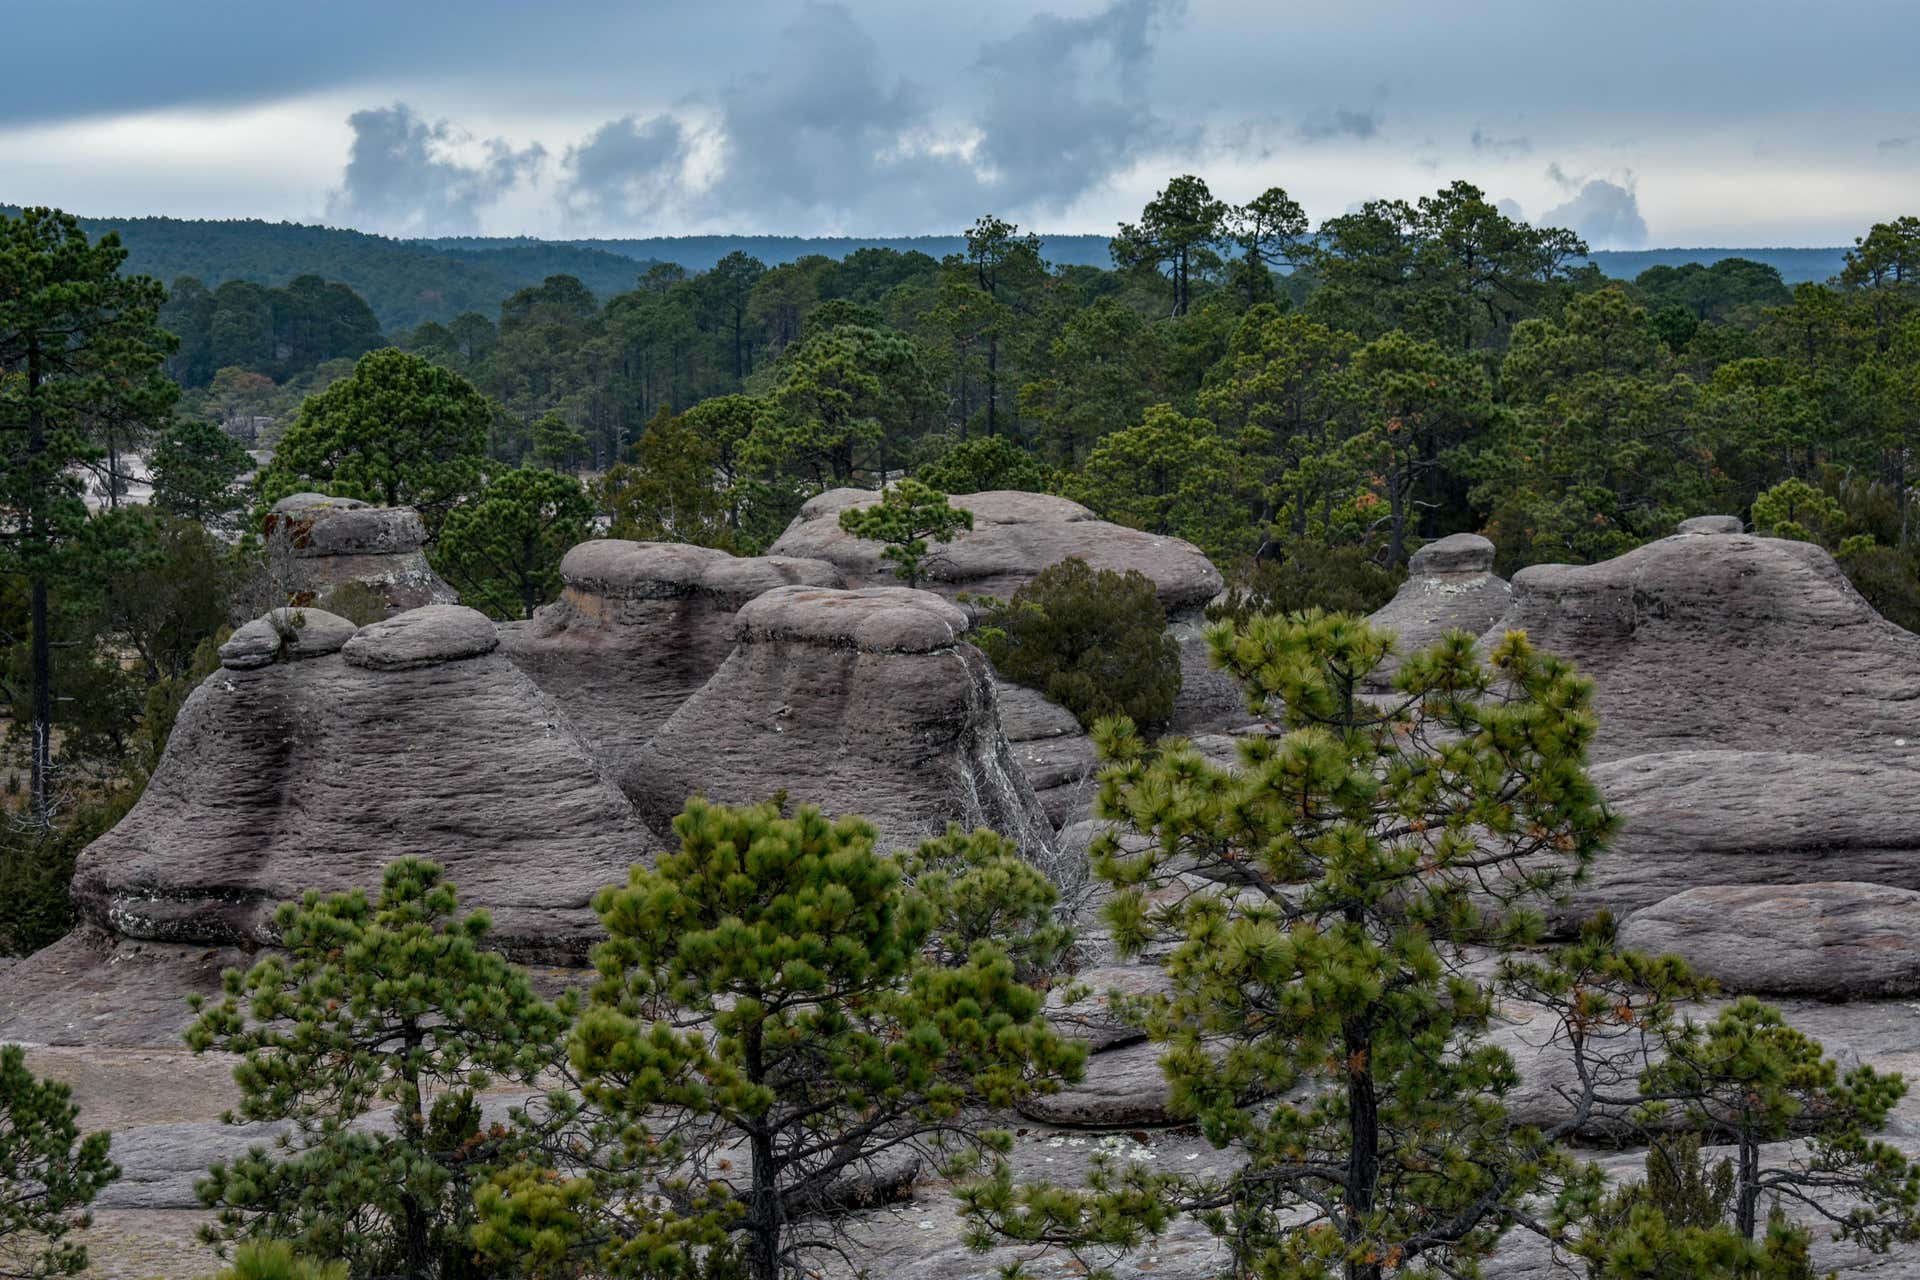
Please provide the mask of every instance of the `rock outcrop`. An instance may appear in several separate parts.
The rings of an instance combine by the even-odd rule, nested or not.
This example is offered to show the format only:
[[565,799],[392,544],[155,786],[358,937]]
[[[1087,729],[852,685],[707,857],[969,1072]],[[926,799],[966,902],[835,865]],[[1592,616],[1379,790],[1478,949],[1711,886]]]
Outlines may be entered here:
[[1624,821],[1623,831],[1570,903],[1576,916],[1604,906],[1623,914],[1699,886],[1862,882],[1920,891],[1920,638],[1884,620],[1856,593],[1827,552],[1814,545],[1726,531],[1724,518],[1700,518],[1685,532],[1593,566],[1533,566],[1514,576],[1512,606],[1483,639],[1523,628],[1537,647],[1567,657],[1596,682],[1595,780]]
[[1370,616],[1372,623],[1397,633],[1394,655],[1373,673],[1372,686],[1386,689],[1404,657],[1427,649],[1449,631],[1463,631],[1476,637],[1500,619],[1509,606],[1513,588],[1493,571],[1495,544],[1478,535],[1460,532],[1424,545],[1410,559],[1408,577],[1391,601]]
[[823,561],[776,556],[747,558],[685,544],[647,543],[608,539],[582,543],[568,552],[561,564],[563,595],[528,622],[500,628],[504,652],[556,703],[607,762],[620,762],[642,745],[724,662],[734,647],[734,616],[741,606],[769,590],[786,585],[842,586],[840,571]]
[[1861,882],[1815,882],[1777,885],[1705,885],[1679,893],[1629,916],[1622,929],[1623,945],[1652,954],[1675,953],[1730,992],[1840,999],[1904,996],[1920,993],[1920,892]]
[[[1222,591],[1223,578],[1198,547],[1181,539],[1148,533],[1100,520],[1088,508],[1061,497],[1017,491],[988,491],[949,497],[950,504],[973,513],[975,527],[932,549],[921,588],[955,599],[965,594],[969,608],[978,614],[982,597],[1005,599],[1043,570],[1068,558],[1080,558],[1094,568],[1122,572],[1134,569],[1152,580],[1182,651],[1183,688],[1172,719],[1173,731],[1189,734],[1241,724],[1249,718],[1237,685],[1209,665],[1201,630],[1203,608]],[[833,562],[853,587],[888,585],[898,581],[878,544],[854,537],[839,527],[840,513],[879,501],[875,491],[849,488],[828,491],[809,501],[771,549],[773,554],[813,557]]]
[[435,573],[424,556],[425,529],[412,508],[378,508],[357,500],[302,492],[276,502],[265,524],[271,560],[298,604],[324,604],[337,589],[356,585],[370,591],[389,615],[429,604],[457,602],[458,594]]
[[223,666],[190,695],[153,781],[128,817],[84,851],[75,874],[74,893],[85,917],[117,937],[204,945],[271,943],[273,909],[307,889],[377,888],[383,865],[406,854],[430,858],[445,866],[467,906],[490,909],[497,938],[509,953],[535,960],[579,961],[599,929],[589,898],[658,846],[552,704],[497,651],[492,622],[462,606],[434,604],[358,630],[317,610],[263,663],[260,629],[243,628],[223,652]]
[[740,609],[735,620],[736,646],[717,672],[631,758],[622,781],[644,820],[664,827],[692,793],[725,803],[758,802],[783,792],[792,803],[813,803],[832,814],[860,813],[874,822],[887,845],[905,846],[952,823],[996,828],[1032,851],[1051,851],[1052,831],[1001,730],[991,669],[983,654],[962,640],[970,624],[966,612],[938,595],[893,586],[843,590],[788,585],[761,595]]
[[1050,822],[1058,829],[1082,817],[1092,803],[1097,765],[1097,750],[1075,716],[1034,689],[1000,680],[995,687],[1000,721],[1016,762],[1025,774]]

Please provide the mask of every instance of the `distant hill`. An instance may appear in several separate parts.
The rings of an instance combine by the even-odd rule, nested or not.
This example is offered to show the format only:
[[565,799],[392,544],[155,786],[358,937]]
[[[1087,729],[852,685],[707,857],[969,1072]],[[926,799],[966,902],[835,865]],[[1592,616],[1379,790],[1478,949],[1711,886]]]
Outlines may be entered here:
[[[601,299],[632,289],[649,262],[627,255],[560,242],[500,241],[488,249],[441,248],[425,240],[399,240],[350,230],[262,220],[189,220],[161,217],[115,218],[81,218],[90,236],[116,229],[129,252],[128,271],[151,275],[168,284],[181,275],[195,276],[212,289],[228,279],[245,279],[276,288],[306,273],[347,284],[370,304],[385,331],[410,328],[426,320],[446,321],[467,310],[496,317],[500,303],[513,292],[555,274],[574,274]],[[0,214],[18,216],[19,207],[0,205]]]
[[1824,281],[1838,274],[1844,265],[1845,247],[1813,248],[1678,248],[1596,251],[1590,257],[1607,276],[1629,280],[1654,265],[1679,266],[1691,263],[1709,265],[1724,258],[1742,258],[1773,266],[1787,285]]
[[[936,259],[964,251],[965,241],[961,235],[900,237],[810,237],[759,235],[703,235],[628,239],[589,239],[555,242],[526,238],[450,237],[425,241],[438,247],[461,252],[498,251],[532,245],[561,243],[635,258],[675,263],[691,273],[707,270],[730,253],[740,249],[770,266],[786,263],[811,254],[839,259],[865,247],[924,253]],[[1109,237],[1102,235],[1041,235],[1043,257],[1054,264],[1110,267]]]
[[[591,239],[555,242],[524,238],[445,237],[425,242],[458,252],[497,252],[541,245],[565,244],[651,261],[673,262],[690,272],[706,271],[727,254],[740,249],[772,266],[814,253],[839,259],[857,250],[876,247],[925,253],[937,259],[965,250],[962,236],[876,237],[822,237],[709,235],[626,239]],[[1710,264],[1726,257],[1742,257],[1775,266],[1787,284],[1825,280],[1840,272],[1845,248],[1733,248],[1729,247],[1594,251],[1591,258],[1607,276],[1629,280],[1652,265]],[[1111,267],[1108,236],[1086,234],[1041,235],[1043,257],[1055,264]]]

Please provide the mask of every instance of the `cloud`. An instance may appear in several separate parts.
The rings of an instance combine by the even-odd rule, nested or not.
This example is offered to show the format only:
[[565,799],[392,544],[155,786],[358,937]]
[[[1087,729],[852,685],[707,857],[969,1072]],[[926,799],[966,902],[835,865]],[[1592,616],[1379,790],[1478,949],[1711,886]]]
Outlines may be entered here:
[[328,196],[328,218],[366,229],[399,235],[454,235],[478,232],[480,212],[500,199],[523,178],[535,174],[545,153],[537,143],[518,151],[498,137],[480,143],[445,121],[427,121],[403,103],[356,111],[348,119],[354,137],[340,188]]
[[1502,157],[1512,157],[1530,154],[1533,148],[1530,139],[1524,136],[1500,137],[1487,133],[1481,126],[1476,126],[1471,133],[1471,146],[1475,151]]
[[[1588,179],[1579,184],[1571,199],[1546,211],[1539,220],[1539,225],[1571,228],[1595,248],[1632,248],[1644,245],[1647,239],[1647,227],[1638,207],[1637,194],[1632,188],[1603,179]],[[1549,174],[1564,186],[1572,187],[1574,180],[1567,178],[1557,165],[1552,165]]]
[[1520,222],[1525,220],[1523,208],[1519,202],[1511,198],[1501,198],[1494,202],[1496,209],[1503,215],[1513,221]]
[[1296,137],[1305,142],[1321,142],[1339,140],[1370,140],[1379,133],[1381,126],[1380,114],[1374,108],[1361,111],[1340,108],[1302,121],[1296,130]]
[[661,114],[643,121],[632,114],[604,124],[580,144],[567,148],[562,198],[568,218],[596,227],[621,226],[653,214],[678,193],[691,143],[687,128],[671,115]]
[[1146,81],[1157,31],[1180,15],[1181,0],[1114,0],[1105,9],[1077,19],[1039,13],[1015,34],[982,47],[975,68],[987,83],[987,99],[976,123],[979,139],[973,151],[994,198],[1020,208],[1060,209],[1104,183],[1148,152],[1173,142],[1179,131],[1150,110]]
[[1890,137],[1879,140],[1876,144],[1876,150],[1885,155],[1904,153],[1914,146],[1914,140],[1906,137]]

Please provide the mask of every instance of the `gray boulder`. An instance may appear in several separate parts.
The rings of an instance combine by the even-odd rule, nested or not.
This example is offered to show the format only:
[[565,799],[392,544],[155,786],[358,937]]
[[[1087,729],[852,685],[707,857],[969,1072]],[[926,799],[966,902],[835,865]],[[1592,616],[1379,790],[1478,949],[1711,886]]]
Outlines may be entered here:
[[606,539],[582,543],[568,552],[561,565],[563,595],[528,622],[500,628],[503,646],[509,658],[561,707],[584,737],[610,762],[621,760],[648,740],[655,730],[712,676],[734,648],[734,615],[744,603],[778,586],[842,586],[840,571],[822,561],[777,556],[746,558],[684,544],[646,543]]
[[302,492],[276,502],[264,525],[271,560],[296,604],[322,603],[339,587],[358,584],[372,592],[390,615],[429,604],[457,602],[457,593],[436,574],[424,556],[425,528],[412,508],[379,508],[354,499]]
[[1677,534],[1711,536],[1743,533],[1746,527],[1739,517],[1726,515],[1708,515],[1681,520],[1674,529]]
[[[1222,589],[1224,579],[1198,548],[1182,539],[1150,534],[1098,519],[1089,509],[1062,497],[1016,491],[989,491],[949,497],[952,505],[972,512],[975,527],[932,549],[923,588],[954,599],[965,594],[976,614],[984,607],[976,597],[1005,599],[1043,570],[1068,558],[1080,558],[1097,570],[1137,570],[1152,580],[1182,649],[1183,688],[1171,722],[1174,731],[1187,734],[1246,721],[1244,700],[1231,680],[1210,668],[1202,635],[1202,610]],[[836,488],[811,499],[771,549],[773,553],[826,559],[840,568],[849,586],[889,585],[898,581],[878,544],[849,535],[838,526],[841,512],[878,502],[879,494],[869,490]]]
[[1847,999],[1920,994],[1920,892],[1861,882],[1815,882],[1772,885],[1708,885],[1689,889],[1636,912],[1622,926],[1623,944],[1646,953],[1676,953],[1731,992]]
[[1371,616],[1370,621],[1397,634],[1395,653],[1372,674],[1371,687],[1388,688],[1401,661],[1408,655],[1426,650],[1450,630],[1477,636],[1498,621],[1508,608],[1513,588],[1493,571],[1495,545],[1480,535],[1460,532],[1424,545],[1410,559],[1408,577],[1391,601]]
[[1073,714],[1027,687],[1000,680],[995,686],[1002,728],[1016,762],[1026,775],[1048,820],[1059,829],[1085,816],[1093,798],[1097,753],[1092,741]]
[[858,813],[874,821],[887,845],[905,846],[954,822],[997,829],[1036,853],[1052,851],[1052,831],[1001,730],[990,664],[962,639],[970,624],[965,611],[935,594],[894,587],[842,590],[789,585],[761,595],[740,609],[735,620],[736,646],[717,672],[631,758],[622,782],[643,818],[664,828],[693,793],[724,803],[759,802],[783,791],[793,803],[812,803],[833,814]]
[[1033,1097],[1020,1104],[1020,1113],[1041,1123],[1082,1128],[1162,1127],[1182,1121],[1171,1110],[1171,1087],[1159,1063],[1166,1047],[1139,1040],[1091,1054],[1086,1060],[1084,1077],[1079,1083],[1062,1087],[1058,1092]]
[[409,854],[444,865],[468,907],[489,907],[502,948],[527,959],[578,960],[598,933],[589,898],[658,846],[552,704],[494,648],[493,627],[481,614],[455,606],[428,606],[361,630],[337,652],[257,667],[251,651],[209,677],[188,699],[158,770],[135,809],[82,854],[73,890],[85,917],[118,937],[215,945],[272,943],[274,908],[308,889],[376,888],[385,863]]

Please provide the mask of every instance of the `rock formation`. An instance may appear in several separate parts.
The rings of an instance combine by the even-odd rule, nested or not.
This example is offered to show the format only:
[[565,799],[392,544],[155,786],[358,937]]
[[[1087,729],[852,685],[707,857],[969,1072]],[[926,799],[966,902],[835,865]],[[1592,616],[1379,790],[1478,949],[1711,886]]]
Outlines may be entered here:
[[377,508],[358,500],[301,492],[276,502],[265,524],[271,560],[296,604],[323,604],[338,588],[355,585],[368,589],[388,615],[430,604],[456,603],[458,594],[435,573],[424,556],[425,529],[411,508]]
[[1052,850],[1051,828],[1001,732],[990,663],[962,638],[970,625],[966,612],[935,594],[891,586],[841,590],[788,585],[763,594],[740,609],[735,620],[736,646],[717,672],[630,758],[622,782],[645,821],[664,827],[691,793],[730,803],[762,801],[783,792],[792,803],[813,803],[832,814],[859,813],[873,820],[888,845],[905,846],[952,823],[998,829],[1032,852]]
[[[931,550],[922,587],[955,600],[964,594],[976,615],[982,608],[979,597],[1005,599],[1044,569],[1069,558],[1081,558],[1094,568],[1122,572],[1136,570],[1152,580],[1182,651],[1183,688],[1171,722],[1174,732],[1193,733],[1241,724],[1249,718],[1236,684],[1209,666],[1202,634],[1202,610],[1223,588],[1222,576],[1197,547],[1181,539],[1147,533],[1100,520],[1087,508],[1062,497],[1018,491],[988,491],[950,497],[951,504],[974,514],[974,528]],[[809,501],[771,549],[774,554],[814,557],[836,564],[852,587],[888,585],[898,581],[878,544],[854,537],[839,527],[840,513],[878,501],[877,492],[851,488],[830,490]]]
[[618,762],[645,743],[666,719],[705,684],[733,650],[734,616],[742,605],[773,588],[789,585],[842,586],[840,571],[822,561],[777,556],[749,558],[683,544],[598,540],[576,545],[562,560],[563,595],[526,622],[501,627],[504,652],[556,703],[607,762]]
[[1811,544],[1724,532],[1727,521],[1702,517],[1683,532],[1594,566],[1533,566],[1515,575],[1511,607],[1483,640],[1523,628],[1537,647],[1567,657],[1596,682],[1596,782],[1625,821],[1622,833],[1572,900],[1575,916],[1605,905],[1622,914],[1698,886],[1862,882],[1920,891],[1920,638],[1884,620],[1856,593],[1827,552]]
[[1030,783],[1048,820],[1058,829],[1082,817],[1092,802],[1097,751],[1074,714],[1048,700],[1035,689],[1001,680],[995,687],[1001,725],[1016,761]]
[[1477,636],[1501,618],[1510,603],[1512,587],[1493,572],[1495,545],[1482,536],[1461,532],[1424,545],[1409,560],[1409,576],[1390,602],[1370,616],[1372,622],[1398,634],[1394,655],[1373,673],[1372,685],[1381,688],[1389,686],[1401,659],[1427,649],[1445,633],[1457,630]]
[[222,651],[223,665],[190,696],[152,782],[130,815],[82,854],[73,885],[85,918],[118,937],[199,945],[271,942],[274,907],[308,889],[376,888],[386,862],[411,854],[444,864],[467,905],[491,910],[498,939],[510,953],[529,959],[579,960],[598,930],[588,900],[658,846],[549,701],[497,651],[493,623],[469,608],[433,604],[360,629],[316,610],[270,655],[263,634],[284,635],[271,621],[242,628]]
[[1676,953],[1728,991],[1838,999],[1920,994],[1920,893],[1879,884],[1852,882],[1811,882],[1777,885],[1703,886],[1682,891],[1629,917],[1622,929],[1623,945],[1652,954]]

